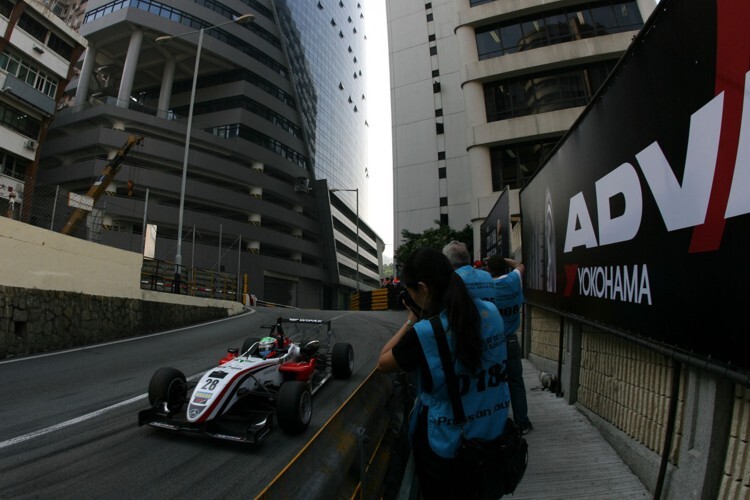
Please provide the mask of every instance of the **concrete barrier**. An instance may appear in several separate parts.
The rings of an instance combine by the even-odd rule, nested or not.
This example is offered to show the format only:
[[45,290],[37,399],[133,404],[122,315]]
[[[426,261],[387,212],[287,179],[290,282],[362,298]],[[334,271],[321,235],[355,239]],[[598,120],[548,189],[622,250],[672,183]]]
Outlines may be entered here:
[[373,485],[380,485],[383,477],[373,477],[367,466],[380,450],[380,444],[390,422],[389,401],[393,393],[393,379],[389,376],[374,370],[341,407],[287,466],[255,499],[264,500],[298,498],[301,491],[307,499],[352,498],[353,491],[359,490],[368,478]]

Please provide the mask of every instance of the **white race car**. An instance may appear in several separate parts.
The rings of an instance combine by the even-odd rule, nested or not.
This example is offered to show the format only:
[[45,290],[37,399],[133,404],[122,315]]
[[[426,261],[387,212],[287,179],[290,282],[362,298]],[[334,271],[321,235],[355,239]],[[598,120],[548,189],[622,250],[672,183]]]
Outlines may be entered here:
[[[182,372],[173,368],[161,368],[155,372],[150,381],[148,392],[151,408],[139,412],[138,423],[176,431],[192,431],[223,439],[258,444],[274,429],[274,416],[280,427],[287,433],[300,433],[308,427],[312,414],[312,396],[330,377],[349,378],[353,370],[353,347],[347,343],[335,343],[330,321],[294,318],[286,319],[278,318],[276,324],[263,327],[271,331],[263,338],[247,338],[241,349],[231,348],[218,366],[209,370],[197,381],[188,381]],[[282,325],[287,325],[290,332],[298,341],[292,341]]]

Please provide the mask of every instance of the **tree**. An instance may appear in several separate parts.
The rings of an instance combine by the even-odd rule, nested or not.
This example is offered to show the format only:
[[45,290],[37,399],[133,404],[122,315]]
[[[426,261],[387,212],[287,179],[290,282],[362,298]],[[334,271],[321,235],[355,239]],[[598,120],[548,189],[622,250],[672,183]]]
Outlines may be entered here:
[[402,240],[394,255],[394,262],[400,267],[414,250],[424,247],[434,248],[440,250],[449,242],[455,240],[460,241],[466,244],[471,255],[473,247],[473,231],[471,225],[467,224],[461,231],[457,231],[446,225],[442,225],[437,221],[435,221],[438,227],[425,230],[423,233],[413,233],[405,229],[401,232]]

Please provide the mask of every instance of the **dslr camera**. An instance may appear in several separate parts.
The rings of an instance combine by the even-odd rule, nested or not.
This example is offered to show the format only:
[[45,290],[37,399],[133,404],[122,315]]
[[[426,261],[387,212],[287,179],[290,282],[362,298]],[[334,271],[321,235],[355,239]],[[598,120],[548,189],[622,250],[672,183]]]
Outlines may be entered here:
[[409,291],[403,290],[399,296],[399,303],[402,303],[416,314],[420,316],[423,314],[421,309],[412,298],[408,292]]

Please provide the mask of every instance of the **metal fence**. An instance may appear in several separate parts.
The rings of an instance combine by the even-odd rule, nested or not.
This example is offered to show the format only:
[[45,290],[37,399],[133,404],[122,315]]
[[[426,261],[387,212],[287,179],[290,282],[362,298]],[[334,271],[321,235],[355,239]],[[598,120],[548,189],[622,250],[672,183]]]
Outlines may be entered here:
[[[143,195],[119,195],[114,187],[91,205],[78,193],[72,193],[61,186],[36,184],[32,190],[30,183],[0,175],[0,215],[56,232],[63,232],[73,237],[144,254],[141,284],[143,289],[184,294],[242,301],[243,285],[240,278],[240,265],[243,255],[241,235],[224,234],[220,225],[216,228],[183,227],[182,235],[182,265],[178,276],[174,261],[177,251],[177,227],[151,220],[148,213],[149,209],[148,191]],[[86,212],[74,226],[68,227],[76,212],[82,210]],[[114,220],[107,212],[120,214]],[[179,275],[179,287],[175,283]]]

